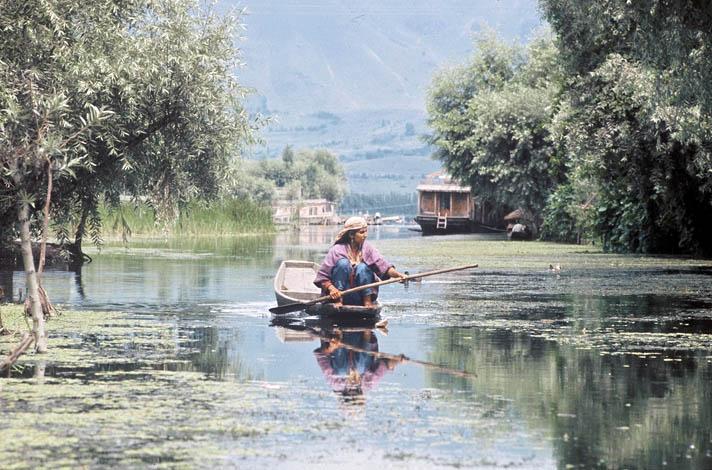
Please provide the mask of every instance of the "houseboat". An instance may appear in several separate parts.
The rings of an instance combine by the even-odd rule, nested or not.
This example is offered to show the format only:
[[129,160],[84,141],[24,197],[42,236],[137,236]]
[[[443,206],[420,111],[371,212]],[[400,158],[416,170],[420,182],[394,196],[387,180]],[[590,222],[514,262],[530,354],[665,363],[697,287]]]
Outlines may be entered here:
[[336,205],[332,202],[325,199],[308,199],[299,201],[289,200],[280,200],[273,204],[273,222],[276,224],[289,224],[293,223],[313,225],[328,225],[338,223],[339,218],[336,212]]
[[418,211],[415,219],[422,229],[423,234],[438,234],[487,231],[498,231],[503,228],[501,210],[498,210],[488,203],[480,203],[472,194],[471,187],[461,184],[453,180],[446,172],[439,171],[426,176],[417,187],[418,195]]

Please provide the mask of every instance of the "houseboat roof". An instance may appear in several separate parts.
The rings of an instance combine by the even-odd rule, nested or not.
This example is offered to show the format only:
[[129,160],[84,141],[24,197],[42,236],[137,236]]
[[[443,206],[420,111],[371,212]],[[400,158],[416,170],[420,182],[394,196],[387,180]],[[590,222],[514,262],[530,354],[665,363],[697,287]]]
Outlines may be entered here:
[[439,171],[427,175],[416,187],[417,191],[451,192],[471,192],[471,187],[461,185],[457,182],[453,182],[451,176],[441,171]]
[[331,201],[326,199],[307,199],[305,200],[278,200],[273,202],[273,205],[278,206],[293,206],[300,205],[305,206],[310,205],[331,204],[335,204]]

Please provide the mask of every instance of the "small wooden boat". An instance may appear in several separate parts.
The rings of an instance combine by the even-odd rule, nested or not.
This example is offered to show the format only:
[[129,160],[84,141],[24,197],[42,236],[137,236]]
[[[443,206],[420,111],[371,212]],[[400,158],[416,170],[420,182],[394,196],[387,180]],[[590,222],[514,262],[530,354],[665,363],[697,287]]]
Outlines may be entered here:
[[[316,299],[322,295],[321,290],[313,283],[320,265],[309,261],[285,260],[281,264],[274,279],[274,289],[278,305],[282,306],[299,302],[305,302]],[[356,319],[376,319],[380,317],[381,306],[378,302],[371,308],[354,305],[344,305],[337,307],[332,303],[325,302],[308,305],[305,309],[308,314],[337,319],[351,320]]]
[[319,338],[320,335],[330,335],[339,334],[336,332],[357,331],[372,331],[378,329],[383,332],[387,332],[387,320],[381,320],[377,318],[365,319],[358,319],[336,320],[332,317],[324,317],[309,315],[305,316],[274,316],[269,325],[274,328],[277,336],[282,342],[303,342],[312,341]]

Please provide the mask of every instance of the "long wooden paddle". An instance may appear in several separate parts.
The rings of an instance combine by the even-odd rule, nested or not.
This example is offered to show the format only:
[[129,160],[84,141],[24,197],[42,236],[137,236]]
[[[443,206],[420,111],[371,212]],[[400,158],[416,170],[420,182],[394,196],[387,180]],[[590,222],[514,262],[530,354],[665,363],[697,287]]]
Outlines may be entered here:
[[[377,358],[381,358],[398,362],[409,362],[431,368],[438,371],[462,377],[476,378],[477,374],[475,373],[454,369],[431,362],[421,360],[413,359],[403,354],[396,355],[377,351],[371,351],[340,341],[340,346],[352,351],[369,354]],[[323,338],[320,334],[319,338]]]
[[[387,280],[366,284],[341,291],[342,296],[355,292],[392,283],[405,281],[455,271],[478,267],[478,264],[474,264],[436,270],[422,273],[404,276],[403,278],[392,278]],[[293,303],[275,307],[269,309],[270,312],[276,315],[280,315],[302,310],[311,305],[327,301],[331,299],[330,295],[325,295],[309,301]]]

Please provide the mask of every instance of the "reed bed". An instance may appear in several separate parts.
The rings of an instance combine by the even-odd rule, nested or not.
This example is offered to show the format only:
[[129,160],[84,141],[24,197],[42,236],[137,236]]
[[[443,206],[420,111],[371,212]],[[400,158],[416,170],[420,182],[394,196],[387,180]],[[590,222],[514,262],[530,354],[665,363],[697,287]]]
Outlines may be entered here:
[[274,231],[270,208],[258,205],[249,201],[234,199],[224,199],[208,203],[196,201],[189,203],[178,211],[177,217],[172,220],[163,220],[157,216],[156,211],[146,203],[123,203],[117,208],[102,207],[103,235],[108,237],[117,236],[163,236],[167,235],[182,236],[224,235],[258,233],[269,233]]

